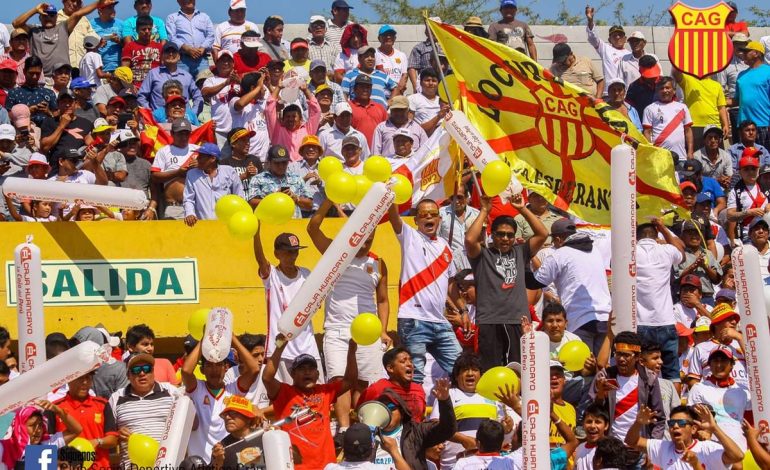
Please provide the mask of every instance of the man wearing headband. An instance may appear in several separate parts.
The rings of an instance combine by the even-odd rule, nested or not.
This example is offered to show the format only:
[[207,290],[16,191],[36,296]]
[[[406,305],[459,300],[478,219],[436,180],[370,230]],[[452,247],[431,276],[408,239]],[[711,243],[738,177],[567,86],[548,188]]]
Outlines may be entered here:
[[[641,340],[635,332],[625,331],[615,336],[613,344],[615,365],[598,372],[590,388],[588,396],[595,403],[607,408],[612,422],[610,435],[623,440],[636,419],[641,406],[649,407],[660,417],[664,417],[664,410],[659,383],[654,373],[649,372],[640,364]],[[653,423],[646,423],[640,432],[643,437],[663,438],[665,422],[661,420]],[[599,364],[607,361],[608,357],[598,357]]]

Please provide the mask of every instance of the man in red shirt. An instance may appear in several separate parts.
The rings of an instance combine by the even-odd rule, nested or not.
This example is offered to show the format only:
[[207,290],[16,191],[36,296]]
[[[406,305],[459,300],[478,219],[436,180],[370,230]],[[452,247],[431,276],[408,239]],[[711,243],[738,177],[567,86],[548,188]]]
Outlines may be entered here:
[[276,348],[265,366],[262,379],[276,419],[281,419],[291,415],[293,406],[309,407],[316,413],[313,417],[283,426],[283,430],[289,433],[292,444],[299,452],[299,459],[295,463],[295,470],[319,470],[327,464],[337,462],[330,426],[331,407],[339,395],[344,394],[356,384],[358,377],[356,355],[357,345],[351,338],[348,348],[345,373],[342,379],[326,384],[317,384],[319,376],[318,366],[315,358],[308,354],[301,354],[294,359],[290,369],[292,385],[281,382],[275,378],[283,352],[288,343],[284,335],[280,334],[276,337]]
[[235,72],[240,76],[253,72],[257,72],[267,66],[271,59],[269,55],[258,50],[262,45],[259,39],[259,33],[253,30],[248,30],[243,33],[241,37],[240,48],[233,56]]
[[138,34],[138,38],[127,43],[123,48],[122,53],[121,64],[128,67],[132,70],[134,86],[139,89],[146,75],[153,68],[160,66],[163,45],[152,40],[152,32],[154,25],[152,18],[148,16],[140,16],[136,21],[136,29]]
[[378,124],[387,120],[388,116],[387,112],[382,105],[371,100],[372,86],[372,82],[371,77],[362,73],[355,78],[353,91],[355,98],[349,101],[352,109],[352,127],[359,131],[366,137],[369,148],[371,147],[375,130]]
[[[89,440],[96,452],[96,458],[91,468],[95,470],[110,469],[109,457],[110,450],[118,445],[118,432],[113,413],[109,408],[109,404],[107,399],[90,395],[89,392],[93,385],[93,371],[68,383],[68,392],[64,397],[54,403],[79,422],[82,427],[82,431],[79,437]],[[65,429],[64,423],[57,417],[57,432]]]
[[399,395],[406,403],[412,416],[413,421],[418,423],[424,420],[426,408],[426,397],[423,387],[419,384],[412,381],[414,369],[410,353],[402,346],[388,350],[383,356],[382,361],[388,377],[373,383],[361,394],[357,407],[366,402],[377,399],[387,388],[391,389]]

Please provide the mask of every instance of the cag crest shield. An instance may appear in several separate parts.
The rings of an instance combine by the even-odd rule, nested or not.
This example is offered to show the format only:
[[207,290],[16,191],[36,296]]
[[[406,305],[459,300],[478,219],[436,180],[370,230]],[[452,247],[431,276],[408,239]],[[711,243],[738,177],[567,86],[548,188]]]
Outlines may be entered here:
[[668,53],[670,61],[680,70],[691,75],[701,78],[720,71],[728,65],[733,55],[733,45],[726,31],[726,24],[727,16],[732,12],[732,8],[723,1],[708,8],[693,8],[679,1],[668,10],[675,21],[675,31],[669,43]]

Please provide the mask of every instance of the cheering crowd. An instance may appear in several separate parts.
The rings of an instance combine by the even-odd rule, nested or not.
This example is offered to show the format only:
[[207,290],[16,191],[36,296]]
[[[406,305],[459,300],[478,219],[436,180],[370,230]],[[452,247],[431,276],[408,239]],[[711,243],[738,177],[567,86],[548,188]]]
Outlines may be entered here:
[[[28,445],[49,444],[59,447],[59,468],[88,468],[72,441],[86,438],[96,451],[92,469],[131,468],[128,441],[133,433],[160,440],[174,400],[185,394],[194,402],[196,417],[183,468],[264,469],[264,453],[258,442],[241,439],[254,430],[290,415],[297,406],[311,408],[312,417],[287,424],[296,469],[461,470],[522,468],[521,395],[511,383],[500,384],[493,400],[476,392],[483,373],[502,365],[521,375],[520,337],[536,329],[550,338],[550,469],[673,469],[770,468],[770,447],[758,437],[768,431],[755,421],[730,252],[738,243],[756,246],[766,289],[770,289],[770,37],[753,38],[732,1],[727,27],[735,56],[723,71],[700,80],[674,68],[666,76],[642,33],[612,26],[606,39],[595,32],[593,7],[586,7],[586,37],[603,64],[599,67],[564,43],[554,44],[550,71],[621,113],[654,145],[671,151],[689,220],[671,214],[643,221],[637,228],[637,332],[615,331],[612,309],[610,231],[592,226],[550,205],[542,193],[506,191],[492,198],[484,195],[469,164],[448,201],[420,200],[406,214],[391,206],[388,219],[401,247],[397,332],[389,332],[388,266],[370,250],[376,233],[369,237],[324,302],[324,332],[320,347],[310,326],[287,343],[276,327],[282,312],[301,289],[312,268],[296,265],[303,238],[324,254],[334,237],[321,229],[325,217],[347,217],[356,206],[329,201],[317,167],[322,156],[339,157],[344,171],[359,176],[369,155],[384,155],[394,169],[406,163],[439,127],[451,106],[438,95],[442,78],[452,73],[446,55],[427,37],[410,51],[396,50],[397,28],[384,24],[375,34],[348,19],[353,7],[344,0],[333,0],[329,16],[310,16],[305,37],[283,38],[284,19],[269,15],[260,26],[250,21],[246,0],[229,0],[228,20],[217,25],[190,0],[178,0],[179,10],[163,19],[153,15],[152,0],[134,0],[135,17],[116,19],[115,0],[63,0],[63,5],[36,4],[0,32],[0,185],[8,178],[31,178],[144,190],[150,205],[140,211],[6,197],[0,203],[0,220],[37,222],[175,219],[190,225],[215,217],[215,202],[228,193],[243,197],[254,208],[270,193],[283,192],[296,203],[295,218],[307,218],[307,234],[284,233],[270,241],[254,236],[254,254],[266,294],[268,331],[235,333],[229,358],[215,363],[207,360],[193,334],[173,361],[153,355],[155,335],[146,323],[116,335],[101,325],[83,326],[72,337],[50,332],[45,347],[48,360],[87,340],[114,347],[110,362],[0,419],[0,470],[35,468],[25,457]],[[462,26],[468,33],[501,42],[537,61],[538,49],[529,26],[517,18],[516,0],[501,0],[500,17],[487,28],[474,16]],[[351,339],[350,324],[362,312],[376,313],[384,326],[376,343],[362,346]],[[8,330],[0,326],[0,387],[20,374]],[[357,409],[373,401],[388,409],[389,423],[375,428],[359,422]],[[568,359],[576,342],[585,345],[591,354],[575,368]],[[265,254],[271,243],[276,265]],[[414,215],[415,229],[401,218]]]

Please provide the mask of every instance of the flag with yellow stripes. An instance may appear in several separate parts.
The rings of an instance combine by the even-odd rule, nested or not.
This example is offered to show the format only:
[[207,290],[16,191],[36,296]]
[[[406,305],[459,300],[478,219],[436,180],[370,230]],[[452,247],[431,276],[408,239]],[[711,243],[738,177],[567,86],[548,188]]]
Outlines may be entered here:
[[468,117],[494,150],[510,165],[524,186],[546,197],[552,204],[589,222],[606,225],[610,223],[610,156],[612,148],[620,143],[624,133],[642,143],[637,148],[637,178],[639,217],[659,216],[664,210],[677,209],[686,217],[674,170],[674,162],[670,152],[649,145],[644,137],[623,115],[604,104],[598,104],[580,88],[556,78],[547,70],[528,57],[502,44],[476,36],[448,25],[429,20],[429,25],[449,61],[461,106]]

